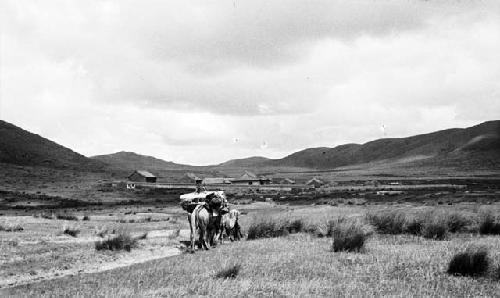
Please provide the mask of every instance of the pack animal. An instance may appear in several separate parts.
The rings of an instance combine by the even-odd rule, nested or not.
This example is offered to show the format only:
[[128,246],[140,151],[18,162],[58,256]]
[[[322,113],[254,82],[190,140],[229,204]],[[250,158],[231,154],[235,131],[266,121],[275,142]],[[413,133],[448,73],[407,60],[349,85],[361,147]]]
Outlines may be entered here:
[[221,229],[220,241],[223,242],[224,234],[232,241],[236,240],[240,240],[242,237],[241,228],[238,220],[241,213],[236,209],[231,209],[230,211],[222,216]]

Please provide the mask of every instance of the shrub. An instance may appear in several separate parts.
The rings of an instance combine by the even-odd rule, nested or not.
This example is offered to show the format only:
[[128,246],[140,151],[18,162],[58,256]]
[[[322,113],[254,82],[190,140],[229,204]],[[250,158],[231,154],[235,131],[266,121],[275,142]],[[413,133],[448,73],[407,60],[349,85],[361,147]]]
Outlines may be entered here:
[[240,264],[236,264],[223,269],[218,272],[217,273],[215,276],[217,278],[229,279],[229,278],[233,279],[236,278],[239,273],[241,269],[241,265]]
[[84,215],[82,220],[85,221],[89,221],[90,220],[90,216],[88,215]]
[[62,220],[67,220],[78,221],[78,219],[75,215],[71,214],[58,214],[57,213],[56,218]]
[[355,221],[342,221],[335,225],[332,232],[333,236],[333,240],[332,249],[334,252],[343,251],[353,251],[358,252],[363,250],[366,241],[370,233],[366,233],[362,226],[359,222]]
[[138,239],[131,237],[129,233],[123,232],[113,237],[109,238],[105,240],[95,242],[95,250],[109,250],[113,251],[124,250],[129,251],[133,248],[137,247]]
[[378,232],[385,234],[400,234],[404,232],[404,228],[406,223],[406,216],[403,212],[397,211],[381,211],[383,212],[372,213],[368,213],[366,216],[367,221],[375,227]]
[[480,220],[479,230],[480,234],[490,234],[499,235],[500,233],[500,223],[499,223],[495,221],[495,217],[490,213],[486,213],[484,214],[483,214]]
[[80,232],[80,230],[75,228],[68,228],[70,227],[63,229],[63,233],[69,235],[73,237],[77,237]]
[[483,275],[487,272],[489,265],[488,255],[488,251],[484,248],[477,249],[469,249],[462,253],[456,254],[451,260],[449,264],[447,272],[452,275],[473,276],[478,276]]

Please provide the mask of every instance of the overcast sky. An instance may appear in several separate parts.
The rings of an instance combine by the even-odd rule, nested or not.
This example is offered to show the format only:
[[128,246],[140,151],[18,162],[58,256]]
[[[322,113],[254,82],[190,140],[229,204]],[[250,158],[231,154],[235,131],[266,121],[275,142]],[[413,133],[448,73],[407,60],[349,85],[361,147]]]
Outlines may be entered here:
[[177,162],[198,165],[214,164],[233,158],[260,156],[277,158],[308,147],[334,146],[346,143],[362,143],[382,137],[402,137],[453,127],[465,127],[500,118],[500,1],[414,1],[410,0],[326,1],[259,1],[253,0],[181,1],[9,1],[0,1],[0,118],[46,137],[87,156],[123,151],[132,151]]

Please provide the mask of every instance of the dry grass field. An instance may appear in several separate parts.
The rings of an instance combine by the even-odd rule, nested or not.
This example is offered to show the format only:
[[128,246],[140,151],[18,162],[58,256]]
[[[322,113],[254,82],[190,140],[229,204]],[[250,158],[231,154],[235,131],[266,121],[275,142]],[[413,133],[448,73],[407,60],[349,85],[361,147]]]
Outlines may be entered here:
[[[411,204],[316,205],[293,205],[257,202],[250,204],[233,206],[242,211],[241,224],[245,232],[256,223],[268,221],[281,222],[302,220],[301,232],[274,238],[228,242],[209,251],[198,251],[194,254],[183,253],[181,241],[188,239],[187,224],[182,210],[178,207],[106,210],[96,214],[88,214],[90,220],[83,221],[83,214],[77,214],[78,221],[50,219],[32,216],[0,217],[0,224],[23,226],[23,231],[0,231],[2,251],[0,272],[2,281],[0,293],[5,296],[182,296],[301,296],[412,296],[495,297],[500,291],[497,268],[500,264],[500,235],[481,235],[477,232],[482,212],[500,215],[500,204],[482,205],[466,202],[452,205],[426,206],[417,203]],[[410,219],[419,214],[461,214],[470,219],[464,229],[454,233],[448,232],[443,240],[430,239],[409,233],[387,234],[370,225],[366,214],[377,214],[401,211]],[[332,236],[319,237],[308,228],[326,233],[330,221],[340,218],[358,221],[370,230],[363,249],[359,252],[332,251]],[[482,248],[488,251],[489,269],[479,276],[456,276],[446,273],[452,256],[472,248]],[[98,234],[104,230],[115,234],[125,230],[135,238],[148,231],[147,237],[137,241],[138,245],[129,251],[97,251],[94,243],[102,239]],[[63,233],[65,225],[79,230],[76,238]]]

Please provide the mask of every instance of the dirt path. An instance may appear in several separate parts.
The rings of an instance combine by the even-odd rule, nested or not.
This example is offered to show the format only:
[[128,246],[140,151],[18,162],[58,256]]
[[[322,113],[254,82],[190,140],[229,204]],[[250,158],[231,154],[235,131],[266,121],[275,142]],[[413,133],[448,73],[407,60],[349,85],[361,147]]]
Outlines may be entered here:
[[[98,240],[103,239],[95,237],[55,240],[49,241],[52,243],[67,243],[87,245],[82,252],[82,257],[67,265],[57,268],[48,268],[44,270],[38,270],[34,275],[34,272],[24,272],[6,277],[0,278],[0,289],[47,280],[80,274],[100,272],[128,266],[149,261],[178,255],[182,252],[179,240],[189,239],[189,230],[181,230],[179,235],[175,240],[171,239],[176,231],[172,230],[156,230],[148,232],[148,236],[145,240],[141,240],[138,248],[128,252],[99,252],[93,251],[89,252],[89,249],[94,250],[93,246],[89,245]],[[27,241],[23,244],[31,244],[31,241]]]

